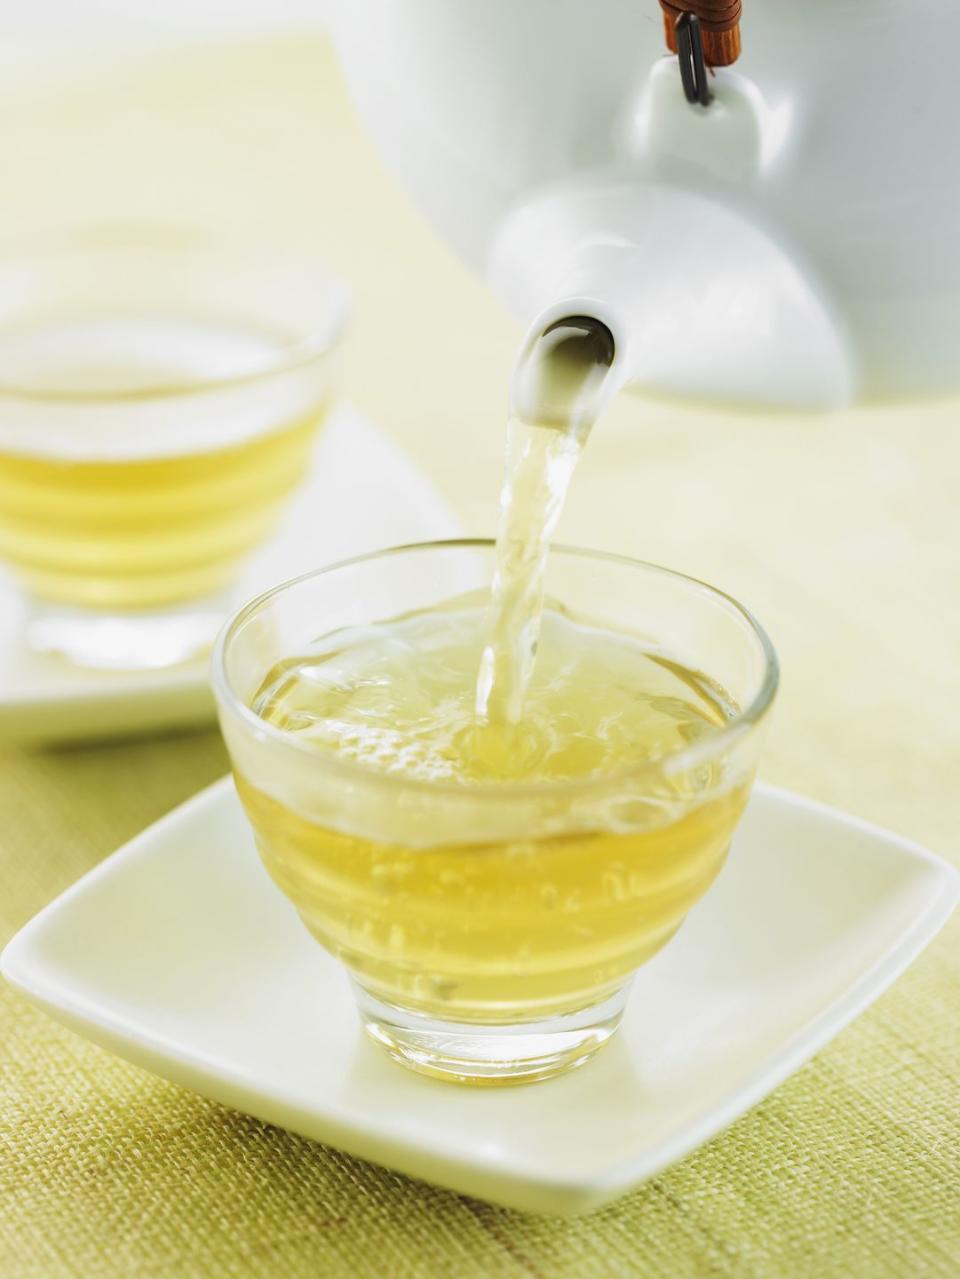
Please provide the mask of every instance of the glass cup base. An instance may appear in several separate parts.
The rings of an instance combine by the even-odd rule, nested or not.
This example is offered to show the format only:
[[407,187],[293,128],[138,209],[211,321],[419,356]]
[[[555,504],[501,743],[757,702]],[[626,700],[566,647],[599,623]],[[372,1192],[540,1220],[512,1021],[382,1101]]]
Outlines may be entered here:
[[583,1065],[617,1032],[629,991],[629,982],[610,998],[573,1014],[565,1014],[537,1022],[496,1025],[451,1022],[425,1016],[380,1001],[358,986],[354,986],[365,1031],[396,1061],[414,1071],[446,1081],[477,1086],[508,1085],[535,1082],[559,1075]]
[[229,613],[231,602],[226,591],[216,595],[189,601],[163,609],[125,612],[106,609],[87,609],[37,601],[30,602],[25,629],[27,646],[35,652],[60,656],[79,666],[96,669],[136,671],[158,670],[205,656],[210,650],[225,615]]

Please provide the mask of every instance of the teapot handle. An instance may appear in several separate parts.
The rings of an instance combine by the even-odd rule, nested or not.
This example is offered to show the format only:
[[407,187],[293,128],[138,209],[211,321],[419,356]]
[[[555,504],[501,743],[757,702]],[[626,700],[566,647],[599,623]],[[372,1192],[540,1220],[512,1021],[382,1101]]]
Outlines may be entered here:
[[728,66],[736,61],[741,51],[740,23],[742,14],[742,0],[659,0],[663,11],[666,42],[671,52],[678,54],[677,23],[686,13],[698,18],[703,40],[704,57],[709,66]]

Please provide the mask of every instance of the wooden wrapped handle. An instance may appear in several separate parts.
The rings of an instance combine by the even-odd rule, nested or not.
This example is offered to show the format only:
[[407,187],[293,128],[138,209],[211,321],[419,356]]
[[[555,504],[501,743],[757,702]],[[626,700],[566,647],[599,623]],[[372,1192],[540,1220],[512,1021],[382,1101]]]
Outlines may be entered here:
[[684,13],[693,13],[699,19],[706,63],[710,66],[727,66],[736,61],[741,51],[740,24],[742,12],[742,0],[660,0],[664,15],[665,34],[668,47],[673,53],[677,53],[676,21]]

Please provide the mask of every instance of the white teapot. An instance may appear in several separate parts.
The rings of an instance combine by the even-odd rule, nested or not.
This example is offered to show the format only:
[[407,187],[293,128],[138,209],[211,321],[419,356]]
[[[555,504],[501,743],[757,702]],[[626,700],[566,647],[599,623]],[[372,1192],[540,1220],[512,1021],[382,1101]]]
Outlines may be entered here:
[[[841,407],[859,400],[937,395],[960,390],[960,112],[953,67],[960,42],[960,2],[938,0],[743,0],[741,57],[735,68],[715,68],[708,75],[709,105],[688,101],[677,58],[667,52],[658,0],[333,0],[333,34],[356,104],[397,179],[443,235],[486,274],[493,287],[534,332],[565,314],[592,315],[609,325],[628,374],[651,390],[720,401],[813,408]],[[674,10],[738,8],[737,0],[671,0]]]

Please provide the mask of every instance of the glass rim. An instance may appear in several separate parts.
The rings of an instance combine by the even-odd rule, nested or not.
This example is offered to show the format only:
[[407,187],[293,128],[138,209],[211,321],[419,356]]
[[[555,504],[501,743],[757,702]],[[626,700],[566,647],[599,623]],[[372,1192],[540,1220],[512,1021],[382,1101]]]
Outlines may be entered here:
[[598,561],[651,572],[693,586],[732,607],[747,624],[760,647],[764,662],[763,678],[754,698],[715,734],[646,763],[580,779],[565,778],[534,782],[460,782],[447,779],[431,780],[384,772],[359,761],[324,755],[258,716],[233,690],[226,672],[226,652],[237,630],[273,598],[304,583],[353,566],[406,553],[448,550],[495,550],[494,538],[451,538],[401,544],[353,556],[291,578],[257,594],[238,609],[220,628],[210,657],[213,692],[249,728],[317,763],[321,768],[355,780],[410,790],[461,796],[490,795],[502,800],[574,792],[581,793],[602,790],[623,781],[656,775],[663,777],[688,771],[733,746],[764,718],[778,690],[780,668],[776,650],[767,632],[750,611],[733,596],[689,574],[621,554],[562,544],[552,544],[549,554]]
[[319,361],[331,354],[341,341],[349,317],[351,296],[348,284],[309,251],[274,250],[258,244],[212,233],[196,227],[150,223],[86,228],[5,238],[0,243],[0,273],[9,268],[42,270],[45,262],[119,253],[160,253],[236,264],[241,270],[244,263],[273,267],[312,268],[322,287],[313,291],[318,313],[318,321],[279,343],[276,356],[267,367],[216,377],[201,377],[134,389],[85,390],[37,387],[0,378],[0,399],[73,406],[160,402],[231,390],[264,382]]

